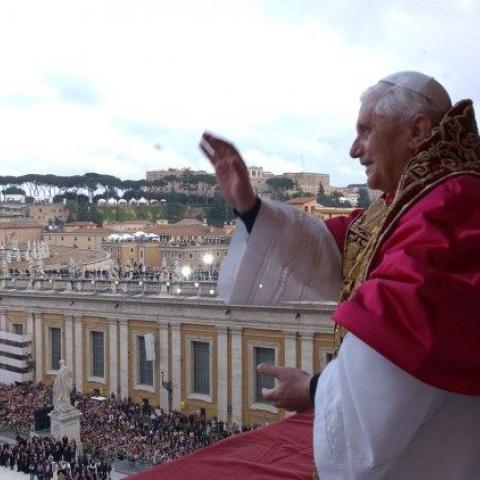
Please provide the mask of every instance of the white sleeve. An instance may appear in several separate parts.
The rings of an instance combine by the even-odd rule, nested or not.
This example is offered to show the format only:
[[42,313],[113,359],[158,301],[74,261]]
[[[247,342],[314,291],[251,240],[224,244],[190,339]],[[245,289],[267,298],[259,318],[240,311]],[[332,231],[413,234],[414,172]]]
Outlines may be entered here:
[[422,382],[402,370],[352,334],[346,334],[338,358],[330,363],[319,378],[315,399],[314,442],[314,456],[319,477],[323,480],[374,480],[383,478],[411,441],[422,424],[429,419],[445,398],[445,392]]
[[263,200],[250,236],[242,221],[237,221],[235,232],[226,257],[222,263],[218,284],[219,297],[229,304],[247,304],[272,305],[287,301],[337,301],[341,282],[341,256],[334,239],[323,221],[286,205]]

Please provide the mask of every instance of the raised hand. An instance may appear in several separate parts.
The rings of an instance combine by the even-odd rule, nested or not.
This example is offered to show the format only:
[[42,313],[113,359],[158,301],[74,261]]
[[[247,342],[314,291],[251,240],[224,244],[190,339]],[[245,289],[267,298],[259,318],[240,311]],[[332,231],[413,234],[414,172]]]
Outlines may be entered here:
[[252,208],[256,199],[251,185],[247,168],[241,156],[235,146],[229,142],[208,132],[204,132],[199,145],[202,151],[210,161],[214,167],[217,180],[222,196],[227,203],[232,206],[241,214],[246,212]]
[[281,367],[266,363],[262,363],[257,366],[257,372],[277,379],[277,383],[275,387],[271,389],[262,389],[262,394],[264,399],[276,406],[291,411],[303,412],[313,407],[310,397],[310,385],[311,375],[299,369],[287,367]]

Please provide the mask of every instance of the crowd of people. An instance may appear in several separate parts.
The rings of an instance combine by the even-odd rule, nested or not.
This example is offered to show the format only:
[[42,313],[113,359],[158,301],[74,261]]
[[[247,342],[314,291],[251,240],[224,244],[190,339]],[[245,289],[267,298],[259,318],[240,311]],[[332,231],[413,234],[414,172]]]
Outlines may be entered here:
[[97,456],[105,456],[113,452],[117,458],[156,464],[179,458],[193,451],[240,432],[252,428],[245,426],[241,427],[221,421],[214,418],[207,420],[199,413],[188,414],[177,411],[166,412],[159,408],[154,409],[148,404],[141,405],[134,403],[131,399],[111,397],[102,401],[83,395],[77,395],[74,404],[83,412],[88,412],[88,416],[83,414],[81,427],[83,447],[85,451]]
[[[147,402],[141,405],[129,399],[117,397],[113,394],[107,398],[84,394],[74,391],[71,395],[71,403],[82,412],[81,424],[82,453],[88,455],[88,464],[110,464],[117,459],[150,464],[158,464],[179,458],[191,452],[243,431],[249,430],[256,427],[224,422],[215,418],[207,419],[199,412],[190,414],[178,411],[166,411],[150,406]],[[11,386],[0,385],[0,429],[11,429],[26,435],[33,428],[35,411],[49,403],[51,395],[50,388],[40,384],[25,383]],[[22,451],[29,452],[28,459],[16,452],[19,470],[25,471],[34,454],[38,464],[39,458],[49,459],[49,454],[31,453],[38,446],[49,451],[53,448],[53,460],[58,462],[54,453],[57,446],[62,447],[49,436],[33,445],[27,444]],[[59,459],[70,464],[69,469],[71,478],[90,479],[86,473],[79,470],[81,462],[75,461],[72,468],[70,454]],[[6,455],[10,459],[13,450],[8,450]]]
[[[117,280],[152,281],[158,282],[162,281],[175,280],[176,274],[172,269],[164,268],[145,267],[142,265],[136,265],[132,266],[125,266],[116,268],[115,272],[107,269],[85,269],[82,273],[73,271],[68,268],[64,268],[44,269],[42,276],[48,279],[70,279],[71,277],[99,281]],[[210,281],[218,279],[218,269],[201,270],[203,269],[196,269],[189,275],[189,280],[200,281]],[[30,277],[32,272],[27,268],[24,270],[10,268],[8,272],[11,277]]]
[[79,454],[75,439],[64,437],[60,440],[56,440],[48,436],[41,437],[35,436],[30,440],[18,436],[15,446],[5,443],[0,451],[0,466],[12,470],[16,470],[30,475],[30,479],[34,480],[35,476],[39,480],[106,480],[110,478],[111,464],[102,458],[94,457],[87,453]]
[[45,385],[40,382],[36,385],[30,382],[26,382],[13,385],[8,385],[0,384],[0,430],[13,429],[22,434],[28,434],[34,421],[34,415],[36,410],[41,408],[49,402],[49,391]]

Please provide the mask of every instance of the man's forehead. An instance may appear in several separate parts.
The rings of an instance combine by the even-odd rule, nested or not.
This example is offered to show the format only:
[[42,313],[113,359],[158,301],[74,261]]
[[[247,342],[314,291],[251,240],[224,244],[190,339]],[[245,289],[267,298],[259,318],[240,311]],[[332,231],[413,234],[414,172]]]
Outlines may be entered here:
[[369,103],[362,103],[360,107],[357,119],[357,125],[367,123],[373,119],[374,113],[374,107],[375,103],[371,102],[367,102]]

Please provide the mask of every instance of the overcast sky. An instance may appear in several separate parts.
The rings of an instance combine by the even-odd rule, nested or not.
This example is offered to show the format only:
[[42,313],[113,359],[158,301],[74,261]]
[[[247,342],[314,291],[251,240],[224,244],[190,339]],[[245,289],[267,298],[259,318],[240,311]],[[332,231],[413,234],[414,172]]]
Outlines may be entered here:
[[465,97],[480,101],[480,2],[476,0],[297,0],[144,0],[0,1],[0,174],[52,173],[59,175],[80,174],[91,171],[132,179],[144,178],[146,170],[183,167],[213,171],[196,147],[202,131],[208,129],[234,140],[248,163],[279,174],[286,171],[315,171],[330,174],[333,186],[365,181],[363,169],[348,156],[361,93],[383,76],[401,70],[418,70],[434,76],[447,87],[454,102]]

